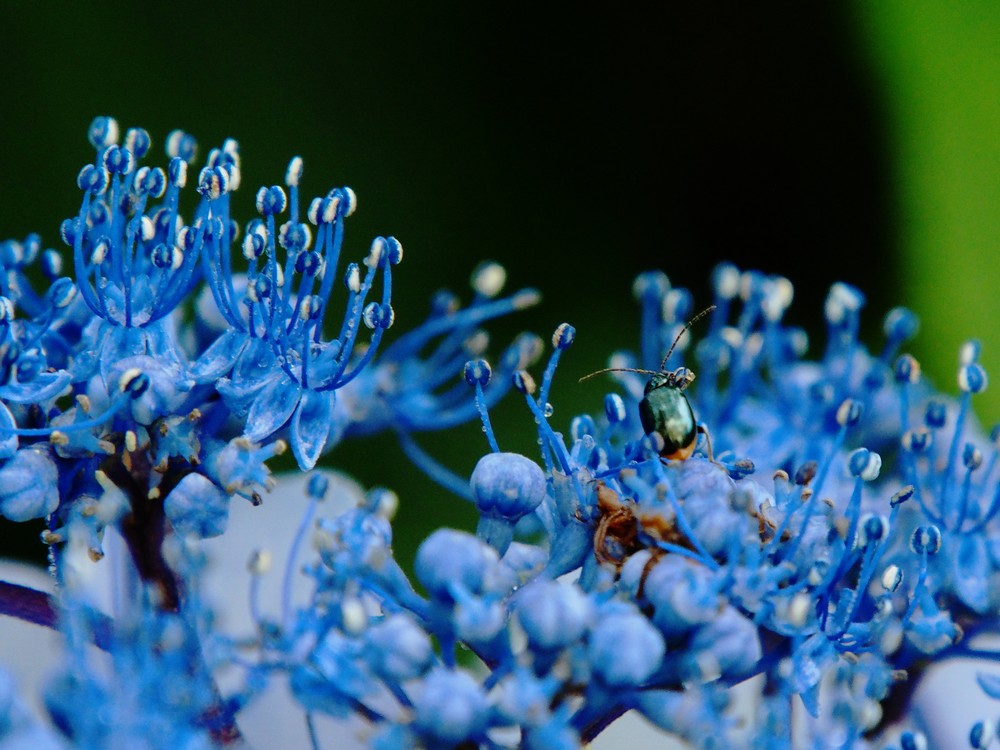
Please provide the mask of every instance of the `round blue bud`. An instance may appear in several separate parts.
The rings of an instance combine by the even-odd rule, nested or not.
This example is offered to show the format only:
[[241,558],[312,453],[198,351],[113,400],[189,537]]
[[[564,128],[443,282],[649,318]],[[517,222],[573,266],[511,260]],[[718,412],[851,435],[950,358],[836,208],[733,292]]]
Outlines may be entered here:
[[544,498],[546,493],[546,479],[544,473],[537,463],[522,455],[514,453],[490,453],[479,459],[470,479],[470,484],[476,500],[476,506],[481,514],[500,517],[513,522],[537,508]]
[[566,350],[573,342],[576,331],[574,327],[567,323],[562,323],[556,329],[551,340],[555,349]]
[[606,394],[604,401],[604,405],[605,413],[610,423],[614,425],[624,421],[627,418],[628,414],[624,401],[619,394]]
[[414,702],[414,723],[434,740],[428,747],[452,747],[468,741],[478,746],[477,740],[485,730],[490,713],[490,705],[483,690],[466,672],[437,667],[428,674],[423,683],[423,690]]
[[562,584],[551,580],[537,579],[519,591],[514,601],[515,612],[530,644],[539,649],[551,651],[579,642],[593,618],[593,608],[589,599],[577,586]]
[[164,500],[164,511],[174,531],[182,535],[206,538],[218,536],[224,533],[228,523],[229,509],[229,495],[205,476],[197,473],[191,473],[184,476]]
[[55,511],[59,503],[58,478],[58,471],[48,452],[33,448],[24,448],[16,452],[13,457],[0,467],[0,515],[12,521],[19,522],[42,517]]
[[487,361],[483,359],[467,361],[464,367],[464,376],[467,383],[471,386],[479,385],[485,387],[490,381],[492,373],[491,367]]
[[433,645],[429,636],[408,614],[391,614],[368,629],[365,634],[367,659],[375,673],[394,682],[400,682],[418,677],[426,672],[433,663],[434,657]]
[[458,585],[474,595],[483,590],[486,576],[499,562],[496,551],[478,538],[467,533],[450,529],[438,529],[425,539],[418,549],[414,564],[414,570],[418,579],[432,598],[451,602],[453,587]]
[[980,393],[985,390],[988,384],[988,378],[985,369],[977,363],[973,362],[965,365],[960,368],[958,375],[958,385],[962,391],[975,394]]
[[596,675],[610,688],[627,688],[639,686],[656,672],[661,665],[666,649],[663,637],[647,618],[638,613],[624,612],[615,612],[600,618],[590,634],[588,650],[592,667]]

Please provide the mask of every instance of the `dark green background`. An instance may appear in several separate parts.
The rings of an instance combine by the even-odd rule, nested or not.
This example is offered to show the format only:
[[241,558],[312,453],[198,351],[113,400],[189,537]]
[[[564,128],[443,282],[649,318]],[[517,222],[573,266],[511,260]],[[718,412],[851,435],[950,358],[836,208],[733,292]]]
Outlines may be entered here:
[[[359,196],[359,209],[348,225],[347,258],[358,259],[374,234],[394,234],[407,250],[397,279],[396,324],[403,331],[421,319],[431,292],[445,285],[468,297],[468,273],[483,258],[506,264],[512,287],[537,286],[545,295],[544,305],[496,327],[504,341],[523,327],[547,336],[564,319],[578,327],[577,344],[565,359],[552,396],[560,430],[575,412],[599,410],[606,383],[576,384],[579,376],[604,365],[608,352],[637,343],[637,317],[629,287],[637,272],[658,267],[707,305],[709,270],[722,259],[790,277],[797,287],[792,318],[816,331],[827,286],[836,279],[856,283],[870,296],[869,328],[875,332],[885,309],[903,300],[892,274],[897,212],[890,188],[890,144],[878,88],[850,5],[813,3],[747,4],[734,8],[567,6],[367,3],[330,3],[310,10],[257,3],[240,6],[121,4],[96,8],[83,4],[7,4],[0,23],[2,125],[0,129],[0,228],[6,237],[40,231],[46,243],[58,246],[57,225],[79,206],[74,174],[92,156],[84,131],[94,114],[107,114],[150,130],[158,163],[165,134],[178,126],[197,136],[203,152],[229,135],[240,139],[244,186],[234,201],[238,220],[251,219],[254,188],[282,181],[288,157],[303,156],[307,196],[349,183]],[[450,523],[472,525],[472,512],[415,472],[389,437],[340,446],[324,460],[369,484],[393,486],[403,498],[396,531],[402,557],[447,513]],[[463,475],[487,447],[475,424],[457,435],[426,435],[421,443]],[[533,423],[523,405],[511,403],[494,417],[502,448],[533,452]]]

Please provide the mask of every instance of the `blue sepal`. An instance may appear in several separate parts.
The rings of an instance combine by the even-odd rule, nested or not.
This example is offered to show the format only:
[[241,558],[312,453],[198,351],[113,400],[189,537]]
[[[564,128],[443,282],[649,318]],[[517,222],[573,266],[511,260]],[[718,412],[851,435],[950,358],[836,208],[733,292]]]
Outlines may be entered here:
[[229,372],[248,343],[248,337],[245,332],[233,329],[229,329],[209,346],[206,350],[189,368],[188,375],[198,384],[204,384],[211,383]]
[[335,391],[320,392],[304,389],[293,415],[289,431],[292,451],[301,470],[306,471],[314,467],[325,445],[334,405]]
[[976,675],[977,682],[982,690],[989,696],[995,699],[1000,699],[1000,675],[983,673],[981,672]]
[[57,485],[58,473],[55,465],[47,453],[33,448],[26,448],[17,452],[15,456],[0,469],[0,514],[10,520],[20,522],[45,516],[55,511],[59,503],[59,493]]
[[18,448],[19,441],[16,434],[11,434],[9,431],[17,428],[14,418],[6,404],[0,401],[0,459],[7,459],[13,457]]
[[185,476],[169,494],[164,503],[164,510],[174,529],[178,534],[206,538],[222,535],[227,527],[229,511],[229,495],[202,474],[193,473]]
[[984,614],[989,608],[989,597],[988,586],[991,572],[984,538],[979,535],[960,535],[957,540],[958,546],[957,553],[952,557],[955,592],[964,603],[979,614]]
[[44,372],[37,375],[30,382],[12,382],[0,387],[0,398],[5,401],[24,404],[33,403],[43,403],[58,396],[71,383],[71,377],[68,371],[62,370],[58,372]]
[[301,396],[301,387],[285,374],[268,384],[259,394],[250,406],[245,425],[245,434],[251,441],[260,442],[272,435],[285,424],[292,415]]

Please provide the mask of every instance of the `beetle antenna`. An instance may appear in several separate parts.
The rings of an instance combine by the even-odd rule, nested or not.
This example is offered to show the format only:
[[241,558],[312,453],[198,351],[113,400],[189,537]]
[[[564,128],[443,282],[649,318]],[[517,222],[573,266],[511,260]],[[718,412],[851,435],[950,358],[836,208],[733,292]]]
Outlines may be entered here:
[[624,368],[606,368],[591,373],[580,378],[578,382],[583,382],[583,381],[598,375],[610,372],[631,372],[650,375],[659,375],[660,373],[642,369]]
[[683,329],[678,333],[673,342],[666,355],[663,359],[660,366],[661,371],[663,371],[667,362],[684,333],[688,331],[693,324],[711,312],[716,309],[716,305],[713,304],[703,310],[686,323]]

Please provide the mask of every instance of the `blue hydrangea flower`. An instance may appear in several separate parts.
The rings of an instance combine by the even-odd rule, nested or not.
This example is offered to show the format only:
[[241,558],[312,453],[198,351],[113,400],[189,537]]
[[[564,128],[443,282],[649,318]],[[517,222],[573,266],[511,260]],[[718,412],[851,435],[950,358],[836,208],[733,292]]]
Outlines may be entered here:
[[[167,169],[140,166],[151,146],[148,133],[97,117],[89,132],[97,157],[78,174],[83,204],[60,232],[73,255],[73,276],[36,235],[0,246],[0,514],[14,522],[43,517],[59,598],[0,581],[0,612],[63,629],[68,652],[44,694],[51,732],[29,722],[0,674],[0,740],[56,747],[227,747],[241,742],[237,716],[274,684],[286,684],[316,748],[326,719],[358,722],[370,748],[579,748],[629,710],[696,748],[926,748],[913,715],[889,726],[928,663],[954,656],[1000,657],[971,638],[994,627],[997,609],[1000,429],[984,435],[972,413],[973,396],[989,385],[974,341],[959,354],[956,397],[938,392],[902,348],[918,329],[915,315],[899,307],[885,316],[884,343],[870,351],[859,339],[863,293],[836,283],[825,300],[826,340],[811,359],[807,334],[783,322],[794,288],[783,278],[721,265],[713,276],[713,303],[693,348],[694,299],[659,272],[640,275],[634,289],[641,311],[639,351],[613,353],[608,364],[613,387],[591,413],[557,424],[549,397],[558,366],[570,355],[576,329],[559,325],[541,374],[529,373],[544,351],[540,338],[520,336],[490,366],[482,323],[535,303],[533,289],[501,297],[506,273],[494,262],[472,272],[473,299],[464,308],[451,293],[435,296],[427,319],[391,342],[393,273],[403,251],[394,237],[376,237],[362,262],[346,264],[342,293],[334,287],[355,193],[336,187],[300,211],[301,158],[292,158],[283,185],[256,192],[257,217],[241,229],[230,217],[230,199],[240,183],[239,149],[232,139],[210,153],[197,179],[198,202],[188,219],[178,209],[197,144],[180,130],[167,137]],[[218,626],[199,586],[205,563],[201,539],[225,534],[234,495],[258,506],[275,481],[266,462],[289,448],[303,471],[340,439],[392,429],[416,465],[479,512],[476,532],[440,528],[422,541],[410,575],[392,551],[392,519],[400,497],[378,488],[342,514],[315,519],[329,487],[323,475],[312,476],[282,579],[280,614],[266,618],[257,597],[271,558],[260,550],[249,561],[251,632],[234,635]],[[480,418],[485,452],[467,479],[421,450],[415,435]],[[537,456],[503,451],[488,411],[513,390],[537,425]],[[116,566],[117,595],[106,613],[88,584],[99,565]],[[986,718],[968,728],[969,747],[987,747],[994,730]],[[1000,698],[1000,677],[984,668],[978,686]],[[336,337],[326,335],[330,304],[345,308]],[[293,577],[309,581],[309,595],[293,597]],[[184,322],[189,300],[198,320]],[[94,645],[108,668],[94,666]]]

